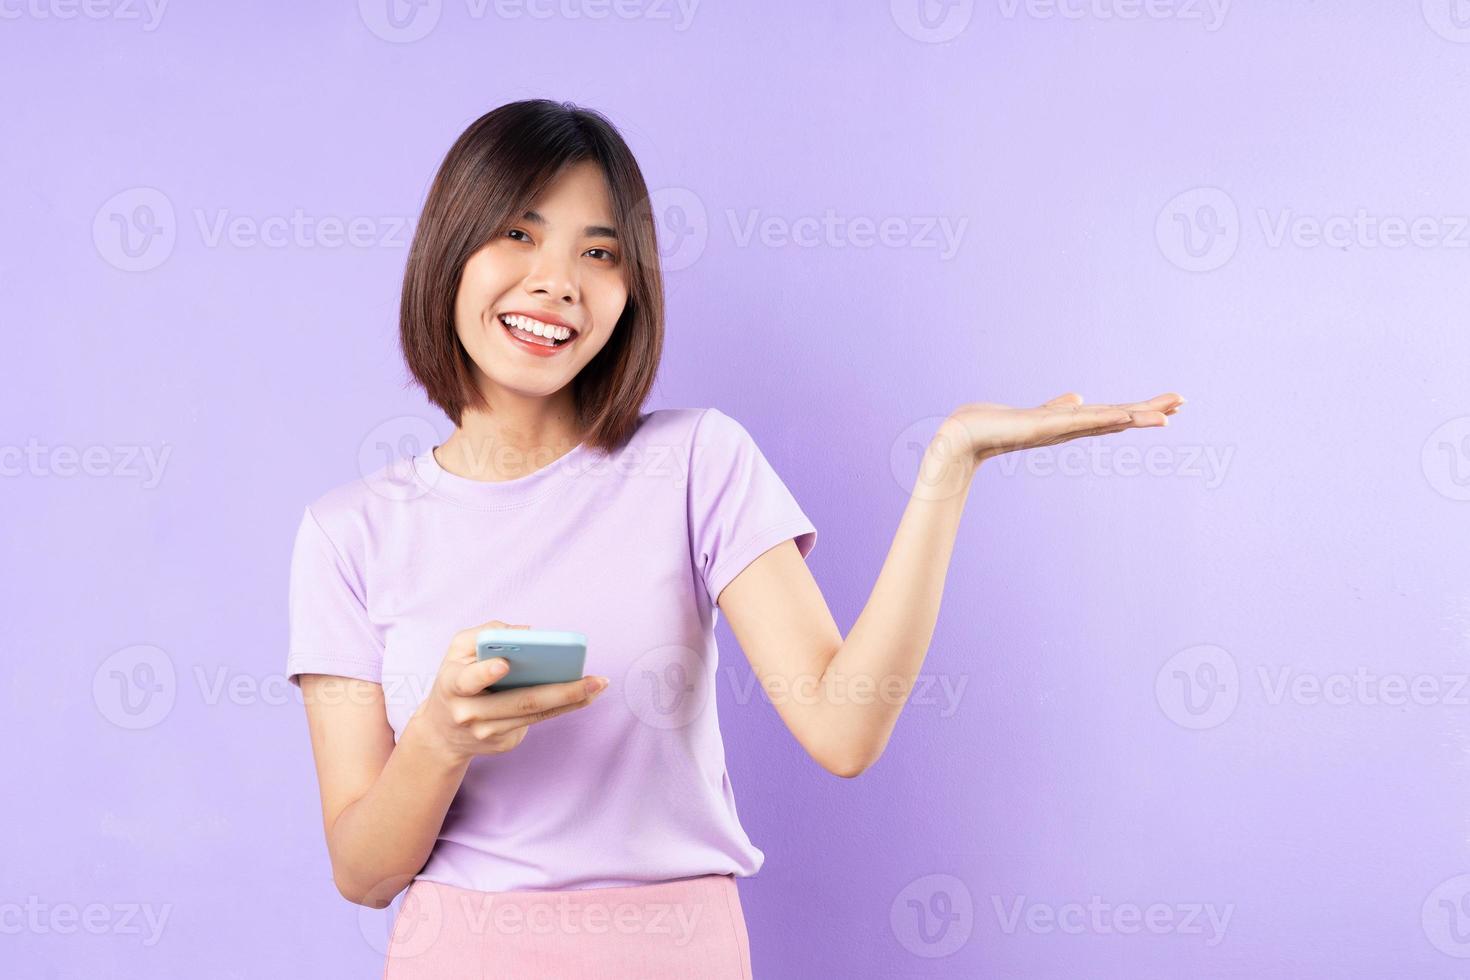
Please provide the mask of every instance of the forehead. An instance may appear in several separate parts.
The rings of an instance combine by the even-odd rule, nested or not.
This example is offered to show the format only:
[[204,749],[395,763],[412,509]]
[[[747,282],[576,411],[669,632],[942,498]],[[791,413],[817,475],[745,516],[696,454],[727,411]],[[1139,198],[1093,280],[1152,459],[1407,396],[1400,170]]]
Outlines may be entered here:
[[603,224],[611,224],[612,210],[611,196],[601,168],[592,161],[581,161],[559,174],[532,206],[547,223],[554,223],[560,215],[574,214],[589,220],[596,219]]

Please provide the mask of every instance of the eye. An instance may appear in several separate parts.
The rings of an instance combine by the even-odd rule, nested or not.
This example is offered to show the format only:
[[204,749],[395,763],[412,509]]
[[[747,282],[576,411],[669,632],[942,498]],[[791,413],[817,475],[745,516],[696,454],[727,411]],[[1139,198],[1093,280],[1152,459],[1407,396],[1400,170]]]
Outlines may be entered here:
[[591,253],[598,252],[603,253],[606,257],[606,261],[616,262],[617,258],[616,254],[607,249],[599,247],[587,250]]
[[[518,228],[513,228],[506,232],[506,236],[522,235],[526,235],[525,232]],[[525,240],[529,240],[529,236],[527,236]],[[514,239],[518,241],[523,239]]]

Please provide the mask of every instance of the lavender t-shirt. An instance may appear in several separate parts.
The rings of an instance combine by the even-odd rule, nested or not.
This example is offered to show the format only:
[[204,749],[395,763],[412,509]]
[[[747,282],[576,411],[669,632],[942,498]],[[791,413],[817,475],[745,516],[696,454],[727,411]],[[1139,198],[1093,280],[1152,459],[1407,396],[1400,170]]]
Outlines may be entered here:
[[632,438],[613,454],[582,445],[525,477],[503,482],[476,481],[447,472],[429,451],[326,493],[307,508],[297,532],[291,566],[288,677],[321,672],[380,683],[396,737],[430,689],[453,632],[493,619],[587,635],[586,675],[608,675],[611,687],[590,706],[532,725],[523,743],[508,753],[473,758],[420,878],[483,891],[624,886],[714,873],[753,876],[765,858],[741,827],[725,762],[714,692],[718,653],[713,631],[719,593],[751,560],[790,537],[807,556],[815,544],[816,529],[745,429],[718,409],[677,408],[644,412]]

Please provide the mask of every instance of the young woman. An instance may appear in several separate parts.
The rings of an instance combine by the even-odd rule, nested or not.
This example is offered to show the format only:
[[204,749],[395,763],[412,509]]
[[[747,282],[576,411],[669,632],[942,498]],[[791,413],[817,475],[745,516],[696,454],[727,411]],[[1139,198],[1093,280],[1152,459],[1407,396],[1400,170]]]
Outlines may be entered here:
[[[602,115],[562,103],[533,100],[504,105],[474,122],[452,146],[431,187],[406,266],[400,339],[411,374],[456,427],[442,445],[320,496],[303,514],[292,553],[288,674],[304,691],[334,883],[349,901],[381,909],[407,887],[389,944],[385,977],[750,978],[748,939],[735,879],[755,874],[764,859],[739,824],[716,717],[714,623],[721,610],[785,724],[822,769],[855,777],[880,756],[929,646],[958,523],[977,466],[1000,452],[1162,423],[1183,401],[1171,393],[1138,404],[1086,406],[1072,393],[1032,409],[968,403],[950,413],[927,448],[917,485],[866,607],[845,639],[805,563],[817,532],[742,425],[714,408],[642,411],[659,363],[664,328],[662,285],[647,187],[629,148]],[[581,631],[589,637],[586,680],[483,694],[507,667],[502,659],[476,661],[477,630],[507,625]],[[859,685],[899,697],[826,697]]]

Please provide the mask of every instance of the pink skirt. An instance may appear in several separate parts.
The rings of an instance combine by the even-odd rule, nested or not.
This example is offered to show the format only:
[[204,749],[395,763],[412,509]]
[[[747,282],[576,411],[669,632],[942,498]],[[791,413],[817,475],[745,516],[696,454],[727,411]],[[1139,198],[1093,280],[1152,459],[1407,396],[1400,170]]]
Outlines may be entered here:
[[713,874],[635,886],[573,890],[482,892],[416,878],[408,888],[390,934],[384,980],[471,980],[536,980],[543,977],[564,980],[752,980],[749,939],[734,876]]

